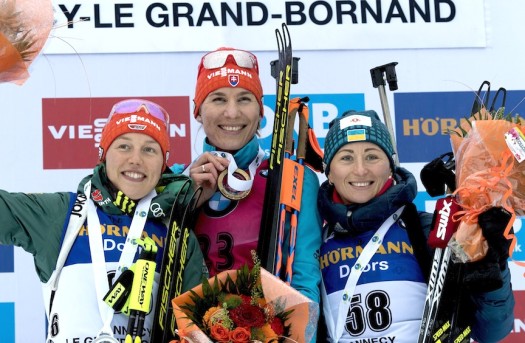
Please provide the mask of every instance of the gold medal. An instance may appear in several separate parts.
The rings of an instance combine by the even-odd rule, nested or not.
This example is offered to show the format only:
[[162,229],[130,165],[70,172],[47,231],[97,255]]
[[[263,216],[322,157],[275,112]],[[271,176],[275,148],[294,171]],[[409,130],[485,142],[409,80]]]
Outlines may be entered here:
[[[231,200],[240,200],[246,197],[250,193],[250,189],[243,191],[238,191],[230,187],[228,183],[228,170],[226,169],[218,176],[218,188],[222,195]],[[249,174],[243,170],[238,168],[235,171],[232,176],[240,180],[245,181],[250,180]]]

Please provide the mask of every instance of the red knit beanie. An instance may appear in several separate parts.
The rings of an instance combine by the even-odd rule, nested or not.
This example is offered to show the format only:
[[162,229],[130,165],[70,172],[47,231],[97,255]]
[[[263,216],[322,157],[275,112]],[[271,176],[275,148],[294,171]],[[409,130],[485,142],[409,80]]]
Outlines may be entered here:
[[120,102],[114,105],[107,122],[103,129],[99,149],[99,157],[100,161],[105,161],[107,150],[116,138],[126,133],[140,133],[148,135],[158,142],[165,158],[164,162],[167,163],[169,156],[169,136],[168,132],[169,122],[169,114],[159,105],[150,101],[141,99],[128,99]]
[[222,47],[203,56],[199,65],[194,102],[194,117],[197,117],[201,105],[204,100],[211,92],[224,87],[234,87],[246,89],[254,94],[260,106],[260,115],[262,118],[263,112],[263,108],[262,99],[263,95],[262,86],[259,77],[258,65],[256,56],[247,51],[226,47]]

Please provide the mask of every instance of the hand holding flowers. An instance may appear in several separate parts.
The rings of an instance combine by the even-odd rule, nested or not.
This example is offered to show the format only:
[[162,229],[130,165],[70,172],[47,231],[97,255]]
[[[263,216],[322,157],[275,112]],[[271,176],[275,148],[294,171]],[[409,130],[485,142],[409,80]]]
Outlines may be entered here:
[[[510,257],[515,245],[515,238],[511,231],[516,211],[522,215],[525,203],[525,163],[520,163],[519,153],[525,158],[525,151],[519,152],[520,141],[523,145],[523,133],[525,129],[519,116],[512,117],[504,114],[504,107],[495,112],[489,112],[483,107],[479,112],[475,113],[451,134],[451,141],[456,163],[456,182],[457,188],[455,192],[458,202],[464,209],[459,215],[460,224],[456,233],[449,243],[456,258],[461,262],[473,262],[482,259],[486,254],[488,247],[479,227],[477,220],[479,214],[492,207],[502,206],[514,215],[505,229],[504,236],[507,240],[512,240],[509,250]],[[519,148],[511,151],[512,144]]]

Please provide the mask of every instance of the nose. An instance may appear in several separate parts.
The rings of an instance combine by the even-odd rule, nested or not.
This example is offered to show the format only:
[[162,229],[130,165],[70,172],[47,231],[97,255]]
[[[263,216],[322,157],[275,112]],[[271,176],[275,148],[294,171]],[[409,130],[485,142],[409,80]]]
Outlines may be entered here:
[[140,149],[133,149],[130,153],[128,160],[129,163],[139,165],[142,163],[142,157]]
[[239,107],[236,101],[230,100],[229,102],[228,100],[226,107],[224,111],[224,116],[230,118],[236,118],[239,114]]
[[366,167],[366,165],[363,159],[359,158],[355,160],[353,172],[357,175],[362,176],[360,175],[365,175],[368,171],[368,169]]

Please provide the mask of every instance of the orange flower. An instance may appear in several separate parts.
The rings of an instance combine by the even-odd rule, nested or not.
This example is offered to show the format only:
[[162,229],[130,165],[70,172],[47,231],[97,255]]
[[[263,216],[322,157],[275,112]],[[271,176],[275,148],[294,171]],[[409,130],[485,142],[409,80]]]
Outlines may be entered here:
[[215,324],[210,328],[211,333],[211,337],[219,341],[228,341],[229,337],[229,330],[220,324]]
[[233,343],[237,343],[250,342],[250,331],[245,328],[241,327],[237,327],[232,331],[230,333],[229,338]]
[[[211,327],[215,324],[219,322],[222,322],[226,320],[228,315],[226,310],[219,306],[215,306],[217,307],[212,307],[206,311],[206,312],[203,317],[203,322],[207,327]],[[226,327],[232,328],[227,325],[223,325]]]

